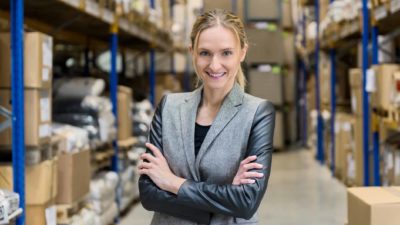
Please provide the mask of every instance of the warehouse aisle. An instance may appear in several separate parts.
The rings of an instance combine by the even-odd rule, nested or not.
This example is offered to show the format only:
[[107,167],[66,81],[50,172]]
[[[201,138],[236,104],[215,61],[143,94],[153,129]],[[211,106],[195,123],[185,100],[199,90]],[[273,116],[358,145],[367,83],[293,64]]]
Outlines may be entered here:
[[[340,183],[332,177],[326,166],[321,166],[313,158],[309,150],[299,150],[274,154],[273,159],[273,167],[268,191],[259,209],[260,225],[345,225],[346,215],[346,188]],[[152,213],[145,210],[138,204],[122,221],[121,225],[149,225]]]

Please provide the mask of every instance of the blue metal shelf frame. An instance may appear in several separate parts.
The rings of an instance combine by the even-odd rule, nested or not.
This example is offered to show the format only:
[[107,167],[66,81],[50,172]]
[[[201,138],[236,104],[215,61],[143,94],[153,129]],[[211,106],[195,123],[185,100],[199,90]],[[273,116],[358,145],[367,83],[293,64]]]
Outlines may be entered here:
[[[117,61],[118,39],[118,29],[115,23],[111,28],[110,44],[111,56],[110,61],[111,59],[111,68],[109,76],[110,93],[110,97],[112,104],[112,111],[116,119],[115,124],[117,132],[118,134],[118,101],[117,97],[118,91],[118,84]],[[112,170],[119,175],[119,164],[118,162],[119,160],[118,156],[119,150],[116,138],[114,139],[112,145],[113,143],[114,154],[112,157]],[[116,191],[116,201],[119,210],[120,208],[120,200],[121,198],[119,189],[120,185],[119,183],[118,186],[115,191]],[[115,223],[118,224],[120,219],[118,215],[115,219]]]
[[11,6],[11,53],[12,69],[11,73],[12,79],[12,146],[13,176],[13,181],[14,191],[20,195],[20,206],[23,210],[22,214],[17,220],[17,225],[21,225],[25,224],[25,143],[24,120],[24,57],[23,44],[24,42],[23,38],[24,32],[23,26],[24,22],[24,0],[10,0]]
[[[381,186],[380,167],[380,163],[379,136],[379,132],[375,126],[375,130],[373,132],[373,169],[374,181],[373,185],[376,186]],[[372,64],[376,66],[379,62],[379,46],[378,39],[379,31],[377,26],[373,26],[372,29],[372,37],[371,35],[372,43]]]
[[[331,48],[330,51],[331,72],[331,168],[332,174],[334,174],[336,165],[335,162],[335,153],[336,155],[335,148],[335,138],[336,140],[335,134],[335,130],[336,110],[336,59],[336,50],[333,48]],[[330,0],[331,5],[334,1],[335,0]]]
[[315,0],[315,6],[316,28],[316,32],[317,36],[315,40],[315,65],[316,95],[316,99],[317,121],[317,158],[322,165],[324,162],[324,148],[323,143],[324,145],[323,136],[323,121],[320,108],[320,87],[319,80],[320,82],[319,75],[319,57],[320,45],[318,36],[319,32],[320,21],[319,16],[319,0]]
[[369,65],[369,56],[368,52],[369,36],[369,21],[368,0],[362,0],[362,33],[362,84],[363,86],[362,91],[363,99],[362,103],[363,111],[363,136],[364,170],[364,185],[369,187],[370,183],[370,176],[369,155],[370,157],[369,150],[369,137],[370,133],[369,114],[369,96],[366,90],[366,84],[367,72]]
[[[156,62],[155,57],[155,50],[153,47],[150,51],[150,75],[149,73],[150,81],[150,100],[154,108],[156,103],[155,100],[155,94],[156,96],[155,89],[156,76],[155,65]],[[155,0],[150,0],[150,6],[153,10],[155,7]]]

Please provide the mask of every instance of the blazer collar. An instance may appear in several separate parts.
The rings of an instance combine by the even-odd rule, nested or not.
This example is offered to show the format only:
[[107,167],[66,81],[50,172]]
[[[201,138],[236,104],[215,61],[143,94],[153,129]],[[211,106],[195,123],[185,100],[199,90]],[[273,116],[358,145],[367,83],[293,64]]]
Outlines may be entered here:
[[196,181],[200,181],[199,166],[201,159],[207,151],[209,147],[218,135],[226,126],[238,112],[239,108],[243,101],[244,92],[236,82],[229,93],[225,98],[217,115],[213,122],[213,123],[204,140],[197,157],[195,157],[194,151],[194,141],[195,123],[199,104],[200,104],[203,87],[198,88],[187,96],[180,108],[181,124],[181,128],[185,154],[189,167],[190,173]]

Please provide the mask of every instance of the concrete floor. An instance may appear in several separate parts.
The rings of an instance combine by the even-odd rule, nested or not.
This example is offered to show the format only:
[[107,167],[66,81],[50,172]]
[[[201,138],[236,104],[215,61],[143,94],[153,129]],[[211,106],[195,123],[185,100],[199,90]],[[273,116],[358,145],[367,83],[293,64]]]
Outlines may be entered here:
[[[294,150],[288,152],[278,153],[274,154],[272,170],[268,190],[258,211],[260,220],[259,225],[344,225],[347,217],[346,202],[346,187],[332,177],[328,169],[324,166],[319,165],[313,158],[309,150]],[[152,212],[148,212],[138,203],[122,220],[121,225],[149,225],[151,220]]]

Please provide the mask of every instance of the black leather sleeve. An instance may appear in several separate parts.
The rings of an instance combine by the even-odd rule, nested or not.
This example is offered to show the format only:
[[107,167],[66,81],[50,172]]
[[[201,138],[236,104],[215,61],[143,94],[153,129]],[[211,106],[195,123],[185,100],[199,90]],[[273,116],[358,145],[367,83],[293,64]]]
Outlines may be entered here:
[[[157,187],[150,178],[146,175],[142,175],[139,179],[139,184],[140,200],[144,208],[150,211],[154,211],[163,213],[180,218],[192,221],[203,224],[208,224],[210,221],[211,213],[206,210],[197,209],[190,206],[183,205],[178,202],[175,194],[165,191]],[[155,145],[159,149],[163,152],[162,137],[162,110],[164,106],[166,101],[166,97],[164,96],[157,107],[156,111],[151,124],[149,138],[149,142]],[[148,148],[146,153],[152,153]]]
[[247,148],[247,156],[253,155],[257,155],[256,162],[263,165],[262,173],[264,174],[264,178],[256,178],[254,184],[236,185],[218,185],[201,182],[196,182],[187,180],[180,188],[178,194],[178,201],[187,206],[193,206],[199,209],[208,210],[212,212],[246,219],[250,219],[257,210],[267,188],[268,180],[270,175],[273,147],[273,138],[275,119],[275,112],[274,108],[270,102],[265,101],[260,104],[255,115]]

